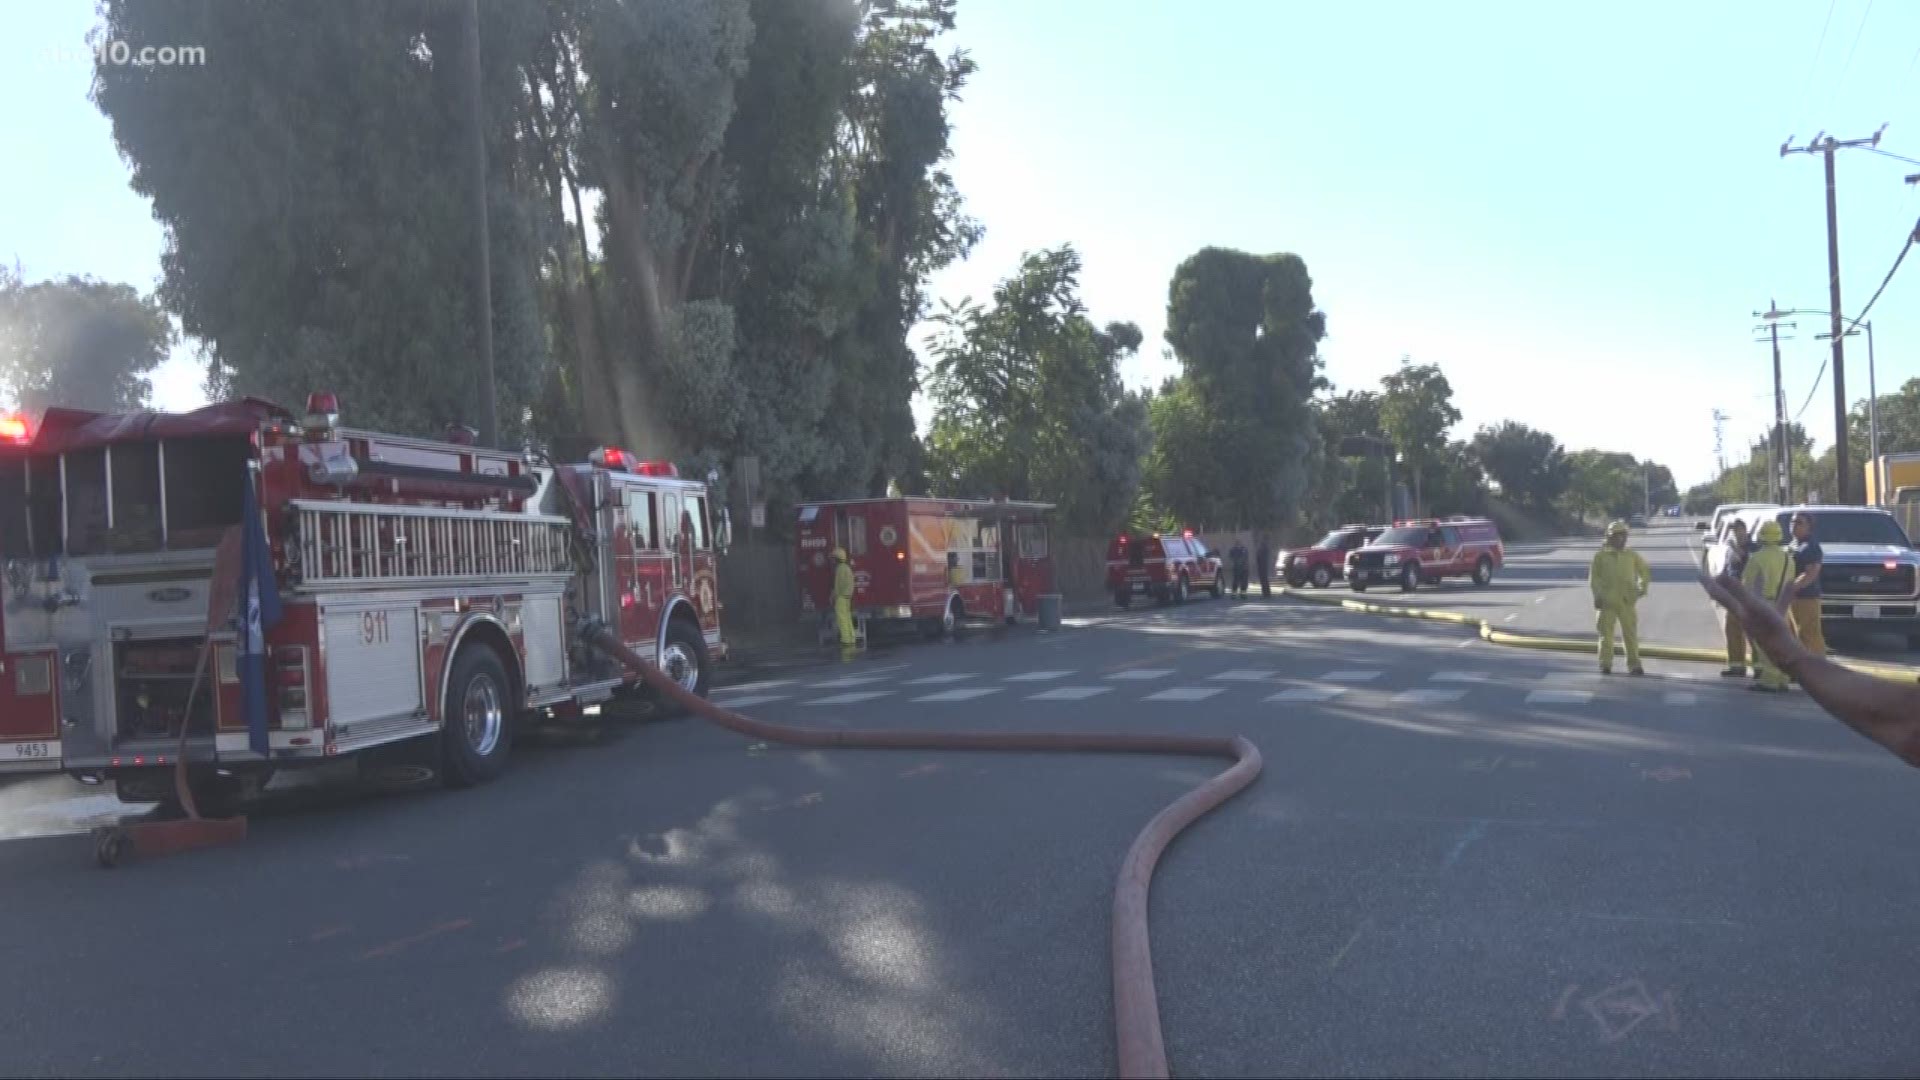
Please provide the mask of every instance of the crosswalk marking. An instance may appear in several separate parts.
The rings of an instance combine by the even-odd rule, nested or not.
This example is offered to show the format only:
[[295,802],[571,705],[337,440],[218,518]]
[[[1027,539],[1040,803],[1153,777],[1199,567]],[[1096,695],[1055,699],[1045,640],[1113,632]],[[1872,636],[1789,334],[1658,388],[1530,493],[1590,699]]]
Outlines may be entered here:
[[864,675],[846,677],[810,684],[809,689],[834,689],[849,688],[884,681],[892,676],[886,675]]
[[1362,682],[1375,680],[1382,675],[1382,671],[1378,669],[1369,670],[1344,670],[1330,672],[1321,677],[1324,681],[1335,682]]
[[1480,672],[1436,672],[1431,677],[1432,681],[1451,682],[1481,683],[1487,681],[1488,677],[1486,673]]
[[739,709],[776,701],[784,700],[788,695],[774,694],[764,694],[760,695],[749,695],[737,698],[729,697],[720,699],[717,703],[728,709]]
[[1174,673],[1172,669],[1131,669],[1112,674],[1107,677],[1114,680],[1141,681],[1162,678]]
[[1072,670],[1058,670],[1056,671],[1035,671],[1007,677],[1004,681],[1017,682],[1033,682],[1054,680],[1073,674]]
[[858,691],[831,696],[806,702],[806,704],[815,706],[822,705],[832,705],[853,704],[872,700],[890,695],[893,691]]
[[1057,701],[1073,701],[1084,700],[1102,694],[1110,692],[1111,687],[1060,687],[1031,695],[1028,700]]
[[906,681],[904,685],[914,686],[923,685],[940,685],[952,683],[978,677],[975,673],[949,673],[924,677]]
[[1331,700],[1347,692],[1345,687],[1292,687],[1269,696],[1264,700],[1269,701],[1296,702],[1323,702]]
[[1236,669],[1212,676],[1212,679],[1222,681],[1259,682],[1267,681],[1279,672],[1272,670]]
[[791,685],[794,680],[786,679],[771,679],[731,685],[719,689],[715,693],[734,693],[754,691],[762,691],[779,687]]
[[1664,703],[1670,706],[1691,706],[1696,704],[1697,696],[1694,692],[1686,691],[1668,691],[1663,696]]
[[1000,687],[973,687],[971,688],[958,688],[913,698],[913,702],[956,702],[970,700],[1000,692]]
[[1188,702],[1204,700],[1223,692],[1220,688],[1205,688],[1184,687],[1165,690],[1148,696],[1145,701],[1171,701]]
[[1465,689],[1450,688],[1422,688],[1405,690],[1396,695],[1394,699],[1397,703],[1408,704],[1438,704],[1456,702],[1462,699],[1466,693]]
[[1543,689],[1529,692],[1526,699],[1526,704],[1585,704],[1591,701],[1594,692],[1586,690],[1558,689]]

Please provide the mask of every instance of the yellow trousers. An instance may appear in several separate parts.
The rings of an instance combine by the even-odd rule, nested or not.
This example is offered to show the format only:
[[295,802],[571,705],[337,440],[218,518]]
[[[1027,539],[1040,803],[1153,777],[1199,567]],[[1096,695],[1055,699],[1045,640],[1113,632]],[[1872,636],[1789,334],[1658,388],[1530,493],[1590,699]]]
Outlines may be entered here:
[[[1749,648],[1743,625],[1736,616],[1730,613],[1723,613],[1725,632],[1726,651],[1729,669],[1746,667],[1748,661]],[[1761,651],[1755,645],[1754,652]]]
[[835,598],[834,609],[840,644],[844,647],[856,646],[856,632],[849,598]]
[[1597,612],[1598,652],[1599,665],[1603,672],[1611,670],[1614,656],[1614,632],[1616,624],[1624,644],[1629,669],[1638,670],[1641,666],[1637,633],[1637,613],[1633,603],[1603,605]]
[[1796,598],[1790,602],[1789,623],[1802,644],[1817,656],[1825,656],[1827,650],[1821,618],[1821,598]]

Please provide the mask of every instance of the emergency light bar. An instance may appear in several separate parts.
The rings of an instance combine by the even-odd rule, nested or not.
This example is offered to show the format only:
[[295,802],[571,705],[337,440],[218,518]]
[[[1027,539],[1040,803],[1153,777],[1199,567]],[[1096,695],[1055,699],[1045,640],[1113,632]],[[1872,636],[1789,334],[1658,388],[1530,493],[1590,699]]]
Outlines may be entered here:
[[322,431],[331,431],[338,425],[340,409],[337,395],[332,392],[314,392],[308,396],[304,426]]
[[25,417],[15,414],[0,414],[0,442],[27,443],[30,439],[30,429]]
[[637,462],[631,470],[640,475],[648,476],[678,478],[679,474],[677,468],[672,462],[662,461]]
[[626,471],[632,462],[629,456],[622,448],[608,446],[592,451],[589,455],[589,462],[595,466]]

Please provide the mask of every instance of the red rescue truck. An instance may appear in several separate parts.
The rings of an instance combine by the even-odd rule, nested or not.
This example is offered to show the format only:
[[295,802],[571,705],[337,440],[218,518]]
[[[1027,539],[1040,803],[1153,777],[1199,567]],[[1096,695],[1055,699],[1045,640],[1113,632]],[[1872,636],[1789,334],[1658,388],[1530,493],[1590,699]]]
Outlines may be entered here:
[[832,627],[833,550],[845,548],[856,581],[852,609],[858,623],[917,622],[930,637],[953,632],[965,618],[1003,618],[1009,621],[1038,612],[1040,596],[1054,592],[1054,570],[1050,552],[1048,518],[1053,504],[999,500],[990,501],[899,497],[808,503],[797,508],[796,543],[803,618],[821,621],[824,631]]
[[[304,419],[257,398],[217,404],[183,415],[48,410],[35,431],[0,423],[0,538],[5,587],[0,613],[0,760],[65,769],[84,781],[113,780],[125,801],[166,800],[182,729],[193,786],[215,798],[263,782],[274,770],[310,765],[410,740],[433,740],[442,779],[457,786],[488,780],[505,768],[515,726],[548,715],[569,715],[632,687],[627,673],[575,639],[579,621],[600,620],[689,689],[704,693],[713,659],[724,655],[714,563],[729,531],[701,483],[679,478],[671,463],[638,462],[619,448],[596,451],[589,462],[554,466],[529,455],[472,446],[470,432],[437,441],[340,428],[334,395],[313,394]],[[210,596],[236,593],[229,552],[248,527],[262,538],[281,618],[263,627],[257,654],[235,622],[208,634]],[[249,709],[242,686],[248,655],[264,654],[265,714]]]

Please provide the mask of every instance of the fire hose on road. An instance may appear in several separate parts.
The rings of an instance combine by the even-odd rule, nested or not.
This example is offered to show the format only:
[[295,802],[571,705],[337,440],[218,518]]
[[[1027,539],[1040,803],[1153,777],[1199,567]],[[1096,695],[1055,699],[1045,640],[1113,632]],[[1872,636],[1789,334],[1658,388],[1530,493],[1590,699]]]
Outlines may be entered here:
[[1124,1078],[1169,1076],[1153,978],[1148,923],[1149,885],[1158,859],[1170,842],[1188,825],[1253,782],[1263,766],[1259,750],[1244,737],[1052,732],[1001,733],[882,730],[825,730],[775,725],[740,715],[689,692],[619,640],[601,624],[587,623],[578,628],[579,638],[623,663],[652,689],[705,720],[742,735],[797,747],[890,750],[942,750],[1159,754],[1226,758],[1235,763],[1159,812],[1135,838],[1122,863],[1114,894],[1111,937],[1113,998],[1119,1075]]

